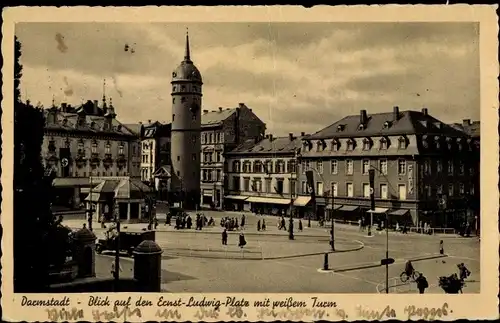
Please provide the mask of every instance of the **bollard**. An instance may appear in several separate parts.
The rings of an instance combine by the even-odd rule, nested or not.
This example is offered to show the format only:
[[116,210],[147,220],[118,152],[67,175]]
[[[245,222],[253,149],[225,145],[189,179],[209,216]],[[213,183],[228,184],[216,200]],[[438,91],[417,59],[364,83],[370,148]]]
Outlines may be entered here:
[[443,240],[440,240],[440,254],[443,255],[444,255],[444,244]]
[[324,255],[324,259],[323,270],[329,270],[328,255],[328,253],[325,253]]

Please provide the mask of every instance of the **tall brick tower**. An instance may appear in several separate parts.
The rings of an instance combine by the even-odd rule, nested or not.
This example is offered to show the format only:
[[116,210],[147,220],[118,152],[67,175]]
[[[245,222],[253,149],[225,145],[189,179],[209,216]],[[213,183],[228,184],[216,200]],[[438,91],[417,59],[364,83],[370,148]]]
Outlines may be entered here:
[[193,209],[199,204],[200,198],[200,176],[201,124],[202,78],[200,72],[193,63],[190,58],[189,35],[186,33],[186,46],[184,59],[172,74],[172,118],[171,141],[172,175],[171,188],[175,196],[175,201],[182,203],[182,207],[186,209]]

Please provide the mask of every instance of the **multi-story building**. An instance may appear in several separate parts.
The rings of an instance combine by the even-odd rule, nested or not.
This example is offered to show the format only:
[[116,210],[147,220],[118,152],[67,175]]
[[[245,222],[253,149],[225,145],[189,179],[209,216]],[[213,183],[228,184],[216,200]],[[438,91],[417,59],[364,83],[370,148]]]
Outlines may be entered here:
[[221,208],[224,204],[225,163],[224,154],[230,151],[249,139],[256,140],[262,139],[265,133],[266,126],[264,122],[257,117],[254,112],[243,103],[239,103],[239,107],[222,109],[212,111],[204,110],[202,116],[201,151],[201,189],[202,191],[201,204],[205,206],[212,206]]
[[171,161],[170,153],[171,147],[170,148],[171,140],[171,124],[162,124],[157,121],[152,123],[150,119],[147,124],[141,126],[141,181],[153,183],[155,173],[163,167],[170,167]]
[[[360,115],[348,116],[321,130],[303,139],[301,150],[299,179],[300,183],[300,194],[308,196],[308,189],[305,172],[313,169],[316,196],[316,216],[323,217],[326,206],[334,210],[334,216],[356,220],[363,216],[371,219],[366,212],[370,207],[369,169],[375,169],[374,192],[376,208],[372,213],[375,217],[388,215],[390,223],[429,223],[434,227],[438,226],[453,227],[462,222],[470,208],[466,197],[475,196],[479,189],[474,181],[477,165],[467,157],[478,150],[477,141],[466,134],[430,116],[426,107],[420,111],[400,111],[398,107],[394,107],[393,112],[368,115],[367,110],[361,110]],[[308,213],[313,209],[307,204],[303,207]]]
[[139,178],[140,160],[140,142],[139,137],[119,122],[116,118],[115,110],[110,99],[109,106],[104,97],[100,107],[97,100],[89,101],[76,108],[63,102],[59,108],[53,104],[51,108],[44,110],[46,120],[44,137],[42,149],[42,157],[46,166],[55,169],[57,176],[54,182],[57,196],[55,204],[73,207],[79,206],[82,200],[87,194],[90,186],[89,177],[94,176],[128,176],[132,178]]
[[296,166],[296,155],[302,144],[301,137],[297,137],[290,133],[288,137],[274,137],[270,135],[266,135],[265,139],[258,141],[251,139],[240,145],[232,151],[225,154],[228,167],[227,178],[228,189],[225,199],[225,208],[232,210],[249,210],[262,214],[290,214],[292,201],[296,200],[297,171]]

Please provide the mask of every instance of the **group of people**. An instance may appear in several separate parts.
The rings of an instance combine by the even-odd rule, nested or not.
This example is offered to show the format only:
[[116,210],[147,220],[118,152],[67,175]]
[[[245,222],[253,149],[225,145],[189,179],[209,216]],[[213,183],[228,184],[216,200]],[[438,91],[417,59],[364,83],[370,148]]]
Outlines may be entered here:
[[232,230],[244,229],[246,220],[244,214],[243,214],[240,222],[238,222],[238,218],[234,217],[230,218],[229,216],[221,218],[221,219],[220,223],[221,227],[225,228],[225,230],[234,231]]
[[[461,264],[457,264],[458,270],[458,274],[454,273],[449,276],[443,276],[439,278],[439,284],[442,289],[447,293],[462,293],[462,289],[464,282],[471,274],[470,270],[466,267],[464,263],[459,263]],[[429,286],[426,277],[420,272],[415,280],[420,294],[423,294]],[[405,267],[405,272],[408,277],[413,277],[415,270],[410,260],[407,260]]]
[[[193,221],[190,215],[186,212],[182,212],[177,215],[175,219],[175,229],[179,230],[184,228],[191,229],[193,226]],[[197,213],[195,221],[195,230],[202,230],[203,227],[210,226],[214,226],[215,224],[213,217],[207,218],[203,213]],[[169,212],[166,217],[165,225],[171,225],[172,217],[171,213]],[[155,228],[156,230],[157,222],[156,220]]]
[[[283,230],[288,231],[289,229],[286,224],[286,220],[284,216],[281,216],[281,218],[277,220],[277,226],[278,230]],[[298,228],[298,230],[301,231],[303,230],[303,226],[302,221],[299,217]]]
[[[240,232],[239,236],[239,240],[238,247],[243,248],[247,243],[243,232]],[[222,233],[222,245],[227,245],[228,241],[228,233],[226,228],[225,227]]]

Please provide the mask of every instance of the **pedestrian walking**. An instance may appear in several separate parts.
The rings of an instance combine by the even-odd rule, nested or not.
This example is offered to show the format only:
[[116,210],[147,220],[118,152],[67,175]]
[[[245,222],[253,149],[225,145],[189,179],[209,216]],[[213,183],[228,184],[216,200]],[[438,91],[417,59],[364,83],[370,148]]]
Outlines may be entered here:
[[192,220],[190,216],[188,216],[187,219],[187,228],[190,229],[192,228]]
[[238,229],[239,227],[238,223],[238,219],[236,217],[235,220],[235,229]]
[[420,294],[424,294],[425,290],[429,286],[427,280],[423,275],[424,274],[420,273],[418,278],[416,279],[417,287],[419,291]]
[[158,220],[156,216],[154,218],[154,225],[155,231],[157,229],[158,225]]
[[300,220],[299,218],[298,229],[301,233],[303,230],[303,225],[301,219]]
[[243,213],[241,220],[241,228],[243,229],[245,225],[245,216]]
[[443,255],[444,255],[444,241],[442,240],[440,240],[439,249],[440,254]]
[[226,229],[224,229],[222,233],[222,245],[227,245],[228,234]]
[[359,229],[360,233],[362,230],[362,222],[363,222],[361,218],[358,220]]
[[266,231],[266,226],[265,219],[262,219],[262,231]]
[[239,236],[239,242],[238,246],[241,248],[243,248],[247,243],[245,239],[245,237],[242,231]]
[[399,222],[396,222],[396,224],[395,231],[398,232],[400,231]]
[[260,218],[257,223],[257,231],[260,231],[261,229],[261,225]]

